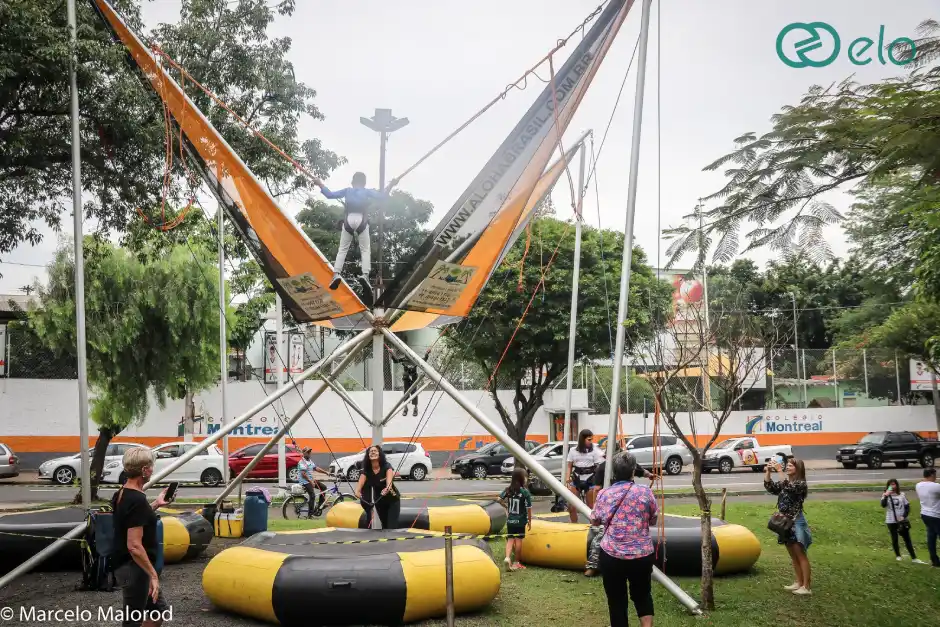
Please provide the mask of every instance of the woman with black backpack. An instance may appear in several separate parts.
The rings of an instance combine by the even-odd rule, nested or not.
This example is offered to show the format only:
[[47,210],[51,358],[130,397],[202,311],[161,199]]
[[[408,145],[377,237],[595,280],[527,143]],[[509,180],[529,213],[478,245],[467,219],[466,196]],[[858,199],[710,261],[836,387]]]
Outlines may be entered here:
[[885,522],[888,527],[897,561],[902,561],[899,545],[899,536],[903,539],[913,562],[919,564],[925,563],[917,559],[910,535],[911,524],[908,518],[911,507],[909,501],[901,490],[897,479],[892,478],[887,481],[885,491],[880,500],[881,507],[886,509],[886,515]]

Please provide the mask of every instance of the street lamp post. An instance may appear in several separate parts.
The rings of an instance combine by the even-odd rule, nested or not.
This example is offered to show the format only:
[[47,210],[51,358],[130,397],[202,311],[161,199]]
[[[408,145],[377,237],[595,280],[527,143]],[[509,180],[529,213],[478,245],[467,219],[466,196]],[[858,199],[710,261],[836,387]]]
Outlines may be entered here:
[[[372,443],[381,445],[383,438],[384,407],[383,403],[384,385],[384,336],[380,333],[374,333],[373,339],[372,387],[373,393],[373,410]],[[381,109],[377,108],[372,118],[361,117],[360,122],[365,126],[380,133],[379,188],[385,191],[386,183],[386,147],[389,134],[406,126],[410,121],[406,118],[397,118],[392,115],[391,109]],[[380,296],[384,281],[383,242],[383,210],[380,202],[376,216],[377,230],[377,255],[378,269],[375,286],[373,302],[377,302]],[[381,318],[385,312],[376,306],[374,312],[375,318]]]

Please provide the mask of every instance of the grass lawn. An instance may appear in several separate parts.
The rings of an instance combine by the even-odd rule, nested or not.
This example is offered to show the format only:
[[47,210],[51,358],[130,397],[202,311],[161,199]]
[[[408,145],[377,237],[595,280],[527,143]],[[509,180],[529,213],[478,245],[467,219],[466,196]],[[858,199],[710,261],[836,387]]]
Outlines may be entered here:
[[[717,610],[704,619],[691,618],[680,604],[654,583],[657,626],[718,625],[725,627],[785,626],[818,627],[900,626],[935,624],[940,613],[940,568],[895,561],[877,497],[862,501],[808,501],[806,513],[815,540],[809,552],[813,570],[813,597],[799,598],[781,589],[793,581],[793,573],[785,549],[776,544],[776,538],[765,527],[771,511],[766,504],[728,502],[727,521],[748,526],[761,541],[763,551],[753,573],[716,579],[715,593]],[[481,614],[457,616],[457,624],[466,626],[608,625],[606,602],[600,579],[585,579],[580,573],[531,568],[523,572],[503,574],[500,592],[492,605]],[[912,516],[914,544],[920,558],[928,561],[924,528],[918,516]],[[323,526],[323,521],[301,522],[271,518],[271,531]],[[677,582],[694,597],[698,598],[698,579],[682,578]],[[667,513],[695,515],[696,507],[667,504]],[[501,559],[505,548],[502,540],[490,543],[494,556]],[[443,620],[420,623],[427,627],[443,625]],[[631,615],[632,624],[637,624],[635,615]]]

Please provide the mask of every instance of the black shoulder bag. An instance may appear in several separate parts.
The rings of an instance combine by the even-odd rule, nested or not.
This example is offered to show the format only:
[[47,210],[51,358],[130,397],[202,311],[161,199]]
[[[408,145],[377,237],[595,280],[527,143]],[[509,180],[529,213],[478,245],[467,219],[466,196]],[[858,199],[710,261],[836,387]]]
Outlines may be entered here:
[[779,535],[788,535],[792,529],[795,523],[793,518],[782,513],[778,510],[772,514],[768,522],[768,529]]
[[910,531],[911,525],[910,521],[906,519],[902,520],[898,515],[893,495],[888,497],[891,504],[892,510],[894,515],[895,521],[898,525],[898,530],[902,532]]

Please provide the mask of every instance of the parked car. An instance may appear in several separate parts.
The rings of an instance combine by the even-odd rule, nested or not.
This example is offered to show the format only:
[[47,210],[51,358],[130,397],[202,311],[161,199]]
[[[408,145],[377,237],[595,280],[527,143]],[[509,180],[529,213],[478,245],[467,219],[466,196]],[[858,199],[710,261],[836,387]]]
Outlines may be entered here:
[[[163,483],[173,481],[184,483],[194,483],[198,482],[210,487],[218,486],[223,480],[223,465],[225,461],[221,451],[217,446],[212,446],[201,452],[171,474],[160,481]],[[153,448],[155,459],[154,473],[156,473],[167,467],[183,455],[199,444],[195,442],[173,442],[162,444]],[[102,482],[123,484],[126,479],[121,459],[106,464],[103,473]]]
[[19,461],[12,448],[0,442],[0,478],[11,478],[19,475]]
[[[473,452],[461,456],[454,460],[451,466],[451,473],[458,475],[464,479],[483,479],[490,475],[500,475],[503,461],[512,456],[505,446],[498,442],[494,442],[485,445]],[[528,453],[539,446],[539,442],[525,441],[525,448]]]
[[[396,469],[396,475],[416,481],[421,481],[427,478],[433,467],[430,456],[420,443],[400,442],[386,442],[381,445],[389,464]],[[361,473],[362,461],[366,449],[364,448],[359,453],[336,459],[328,468],[331,474],[343,476],[350,482],[358,481]]]
[[[230,453],[228,462],[231,476],[237,476],[262,449],[263,444],[254,444],[242,448],[234,452]],[[278,455],[277,446],[270,450],[252,470],[247,477],[252,479],[261,478],[278,478]],[[299,470],[297,466],[303,457],[301,450],[296,447],[287,445],[285,457],[288,482],[299,482]]]
[[[529,452],[534,461],[554,475],[559,476],[562,471],[563,453],[563,442],[557,441],[552,441],[537,447]],[[551,493],[550,489],[535,475],[529,471],[529,490],[535,494],[542,495]],[[505,475],[511,475],[515,467],[515,461],[514,457],[508,457],[501,466],[501,473]],[[577,447],[577,441],[569,442],[569,448]]]
[[907,468],[911,462],[917,462],[924,468],[933,467],[940,452],[940,442],[934,439],[927,439],[915,433],[904,431],[894,432],[886,431],[869,433],[853,446],[840,448],[835,460],[841,462],[844,468],[852,469],[862,462],[872,469],[880,469],[885,462],[892,463],[898,468]]
[[[42,463],[39,467],[38,475],[40,479],[49,480],[58,485],[69,485],[81,474],[81,453],[52,459]],[[106,450],[104,464],[105,468],[112,462],[121,462],[126,451],[132,448],[147,448],[143,445],[134,443],[110,443]],[[90,449],[88,453],[90,464],[94,449]]]
[[[692,464],[693,460],[692,454],[685,445],[680,442],[677,437],[669,435],[661,435],[659,445],[659,459],[665,474],[674,475],[680,474],[684,466]],[[625,449],[634,455],[639,465],[648,469],[652,469],[657,448],[654,444],[653,435],[641,435],[628,438]]]
[[750,437],[729,438],[716,445],[705,453],[703,460],[703,472],[708,473],[717,468],[719,472],[725,474],[729,473],[736,467],[750,468],[755,472],[762,472],[768,459],[780,453],[790,458],[793,454],[791,445],[775,446],[761,446],[756,438]]

